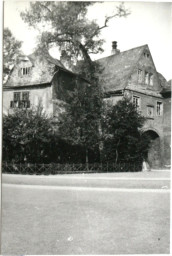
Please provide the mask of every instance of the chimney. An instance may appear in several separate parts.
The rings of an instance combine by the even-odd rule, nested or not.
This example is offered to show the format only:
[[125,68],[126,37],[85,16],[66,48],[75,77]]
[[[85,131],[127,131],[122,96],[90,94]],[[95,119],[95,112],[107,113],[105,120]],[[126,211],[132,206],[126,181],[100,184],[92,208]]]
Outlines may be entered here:
[[111,53],[112,55],[120,53],[120,50],[117,49],[117,41],[113,41],[112,44],[112,49]]

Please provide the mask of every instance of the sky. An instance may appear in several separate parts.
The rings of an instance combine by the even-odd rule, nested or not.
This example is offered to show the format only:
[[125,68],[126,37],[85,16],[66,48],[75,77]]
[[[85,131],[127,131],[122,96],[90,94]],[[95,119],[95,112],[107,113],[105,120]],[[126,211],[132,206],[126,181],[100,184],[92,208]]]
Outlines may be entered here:
[[[104,53],[100,55],[92,56],[93,60],[111,55],[111,49],[112,41],[118,41],[118,48],[121,52],[129,49],[143,45],[148,44],[150,50],[157,70],[159,72],[168,80],[172,79],[172,2],[131,2],[127,1],[125,4],[126,8],[130,10],[131,14],[126,18],[117,18],[110,20],[108,28],[102,30],[102,38],[106,40],[104,47]],[[12,32],[16,39],[23,41],[22,52],[27,55],[32,53],[37,44],[37,38],[38,32],[23,22],[20,16],[20,12],[28,8],[29,8],[29,1],[22,1],[6,0],[4,3],[4,27],[8,27]],[[103,25],[105,16],[113,14],[114,11],[119,2],[112,1],[110,2],[106,1],[101,3],[96,3],[88,10],[88,18],[96,20],[101,25]],[[54,58],[59,58],[59,52],[55,49],[50,53]]]

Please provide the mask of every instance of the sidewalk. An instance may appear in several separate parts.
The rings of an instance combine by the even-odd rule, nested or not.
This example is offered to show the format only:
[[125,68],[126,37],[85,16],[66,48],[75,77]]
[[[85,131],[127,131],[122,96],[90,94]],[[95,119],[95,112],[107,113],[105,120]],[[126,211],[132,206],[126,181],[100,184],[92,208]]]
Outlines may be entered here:
[[132,173],[134,172],[128,173],[130,172],[124,173],[104,173],[82,174],[75,174],[53,175],[47,175],[49,176],[41,175],[30,175],[2,174],[2,184],[30,185],[37,186],[64,186],[91,187],[124,188],[139,188],[141,189],[146,188],[153,189],[170,188],[170,175],[171,175],[170,171],[160,171],[153,170],[149,172],[140,172]]

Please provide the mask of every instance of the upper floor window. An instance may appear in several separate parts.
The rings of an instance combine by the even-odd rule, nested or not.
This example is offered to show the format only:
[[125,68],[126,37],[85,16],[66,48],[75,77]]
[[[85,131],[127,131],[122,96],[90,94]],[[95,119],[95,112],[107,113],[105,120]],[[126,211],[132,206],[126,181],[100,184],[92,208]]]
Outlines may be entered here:
[[149,117],[153,117],[154,115],[154,107],[152,106],[147,106],[147,116]]
[[149,83],[152,87],[153,83],[153,74],[149,74]]
[[149,84],[149,73],[147,72],[145,72],[145,84]]
[[24,75],[29,75],[31,71],[31,67],[23,67],[25,68],[21,68],[21,73],[24,77]]
[[157,107],[156,112],[157,110],[157,116],[161,116],[163,113],[163,106],[162,102],[157,102]]
[[145,72],[145,84],[153,86],[153,74],[146,71]]
[[146,52],[144,52],[144,57],[149,58],[150,56],[150,54]]
[[140,97],[136,96],[133,96],[133,103],[137,110],[139,110],[141,107],[141,102]]
[[141,69],[138,69],[138,81],[141,82],[142,82],[143,72]]

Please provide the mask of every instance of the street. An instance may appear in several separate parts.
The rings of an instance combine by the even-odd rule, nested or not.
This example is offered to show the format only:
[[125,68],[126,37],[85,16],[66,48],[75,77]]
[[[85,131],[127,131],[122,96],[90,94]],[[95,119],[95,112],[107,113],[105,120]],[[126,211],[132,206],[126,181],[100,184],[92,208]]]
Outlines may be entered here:
[[154,254],[165,254],[169,253],[170,241],[170,201],[169,182],[170,172],[154,172],[150,173],[122,174],[104,174],[76,175],[54,177],[54,183],[51,177],[44,178],[28,177],[28,183],[24,177],[18,178],[19,176],[13,179],[13,183],[8,175],[2,177],[3,184],[2,189],[2,254],[50,254],[54,255],[61,254]]

